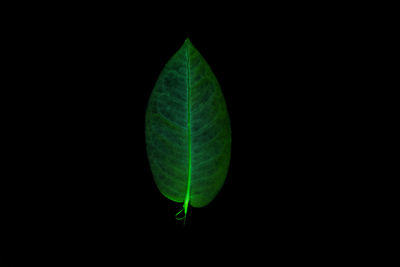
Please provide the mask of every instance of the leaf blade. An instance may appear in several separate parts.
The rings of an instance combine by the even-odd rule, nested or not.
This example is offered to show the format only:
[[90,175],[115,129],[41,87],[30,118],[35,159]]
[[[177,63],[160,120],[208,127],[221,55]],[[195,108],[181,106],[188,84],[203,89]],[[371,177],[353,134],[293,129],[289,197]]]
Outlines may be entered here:
[[[231,146],[231,133],[229,116],[224,98],[218,82],[207,62],[187,38],[181,48],[172,57],[165,66],[157,81],[150,98],[146,113],[146,146],[153,177],[160,192],[167,198],[177,202],[184,202],[184,210],[186,215],[188,205],[195,207],[202,207],[210,203],[218,193],[225,181],[229,166]],[[164,139],[171,142],[167,144]]]

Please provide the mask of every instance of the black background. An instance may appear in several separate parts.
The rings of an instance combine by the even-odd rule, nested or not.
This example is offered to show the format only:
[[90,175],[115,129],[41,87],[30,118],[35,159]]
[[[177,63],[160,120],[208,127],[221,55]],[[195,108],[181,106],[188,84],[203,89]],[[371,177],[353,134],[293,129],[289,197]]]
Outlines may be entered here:
[[[325,11],[310,16],[292,10],[245,17],[233,14],[231,20],[222,19],[215,23],[194,25],[195,17],[178,19],[176,25],[169,16],[162,17],[151,27],[154,18],[139,18],[131,14],[107,12],[101,13],[88,9],[81,13],[56,12],[9,20],[7,81],[2,92],[5,154],[2,193],[2,210],[4,253],[9,265],[36,262],[53,264],[101,261],[133,263],[149,252],[156,252],[159,257],[172,262],[184,254],[218,254],[227,246],[230,250],[224,257],[249,249],[254,254],[266,253],[277,258],[289,253],[297,258],[312,253],[322,254],[330,251],[325,247],[339,238],[342,227],[349,222],[337,215],[347,191],[336,191],[344,186],[342,168],[350,163],[347,158],[337,157],[345,131],[336,126],[349,96],[343,82],[348,74],[342,63],[344,50],[352,49],[349,39],[352,32],[339,32],[338,25],[323,17],[330,15]],[[186,226],[173,217],[182,206],[161,196],[153,181],[146,154],[144,138],[144,115],[149,96],[159,74],[167,60],[179,49],[188,36],[207,61],[219,81],[227,103],[232,125],[232,159],[225,185],[212,203],[202,209],[190,208]],[[157,261],[157,255],[147,259]]]

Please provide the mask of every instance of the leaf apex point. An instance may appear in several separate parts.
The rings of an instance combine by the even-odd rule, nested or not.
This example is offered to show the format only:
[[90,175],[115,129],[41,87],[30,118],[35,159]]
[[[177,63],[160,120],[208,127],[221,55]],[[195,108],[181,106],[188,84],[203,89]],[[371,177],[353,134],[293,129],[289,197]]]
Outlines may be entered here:
[[192,43],[191,42],[189,38],[188,37],[186,38],[184,43],[188,45]]

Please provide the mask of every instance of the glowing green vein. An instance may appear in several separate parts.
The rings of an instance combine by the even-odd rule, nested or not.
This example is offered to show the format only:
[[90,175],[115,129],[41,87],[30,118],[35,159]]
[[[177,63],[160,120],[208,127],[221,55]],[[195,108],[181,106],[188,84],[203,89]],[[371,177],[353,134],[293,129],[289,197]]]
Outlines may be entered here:
[[186,193],[184,203],[184,209],[185,215],[184,220],[186,220],[186,218],[187,210],[190,198],[191,176],[191,122],[191,98],[190,77],[190,67],[189,46],[190,44],[188,39],[184,42],[186,42],[186,67],[187,81],[186,79],[187,87],[187,124],[188,146],[188,180]]

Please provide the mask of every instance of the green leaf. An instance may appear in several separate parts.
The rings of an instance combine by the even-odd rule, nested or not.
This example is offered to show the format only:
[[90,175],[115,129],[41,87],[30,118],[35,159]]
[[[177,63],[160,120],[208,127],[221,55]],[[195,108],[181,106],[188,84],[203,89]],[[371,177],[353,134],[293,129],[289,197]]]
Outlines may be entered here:
[[150,165],[156,185],[162,194],[169,199],[176,202],[183,202],[184,219],[186,218],[187,210],[189,204],[193,207],[203,207],[210,203],[219,192],[225,181],[229,166],[231,146],[231,135],[230,122],[225,101],[218,82],[206,61],[187,38],[183,45],[172,57],[165,66],[158,79],[150,97],[146,113],[146,146]]

